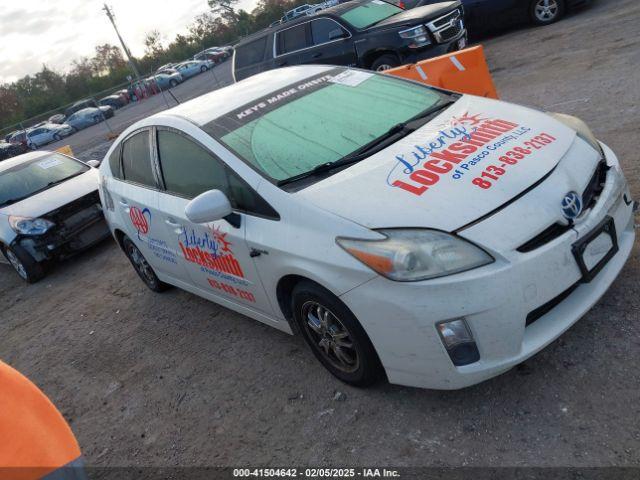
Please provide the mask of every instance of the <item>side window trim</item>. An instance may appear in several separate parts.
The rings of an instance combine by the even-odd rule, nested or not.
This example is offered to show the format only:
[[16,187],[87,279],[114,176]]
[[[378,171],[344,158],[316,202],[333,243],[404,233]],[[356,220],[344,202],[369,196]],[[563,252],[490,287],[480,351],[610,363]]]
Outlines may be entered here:
[[130,139],[137,135],[146,132],[150,137],[153,127],[143,127],[131,133],[122,141],[118,147],[119,151],[119,161],[120,171],[122,178],[117,178],[115,179],[141,188],[155,191],[159,191],[160,184],[159,184],[156,170],[154,166],[152,138],[149,138],[149,144],[151,149],[149,162],[150,161],[154,179],[155,186],[146,185],[126,179],[123,161],[123,156],[124,144]]
[[161,162],[159,156],[159,148],[157,140],[159,131],[166,131],[180,135],[189,141],[195,144],[201,148],[215,160],[220,163],[227,177],[231,174],[238,178],[252,194],[261,199],[275,212],[276,216],[267,216],[254,212],[233,207],[234,212],[253,216],[266,219],[280,221],[280,214],[252,187],[231,167],[222,159],[209,148],[193,137],[181,130],[167,126],[153,126],[154,134],[154,163],[157,163],[157,171],[160,177],[162,187],[160,191],[186,200],[191,200],[194,198],[175,192],[166,189],[162,169]]
[[[297,24],[278,31],[274,35],[273,52],[274,58],[276,58],[295,53],[298,53],[310,49],[336,42],[346,40],[352,37],[351,31],[345,26],[336,20],[330,17],[319,17],[303,22]],[[337,24],[340,29],[347,32],[348,36],[338,39],[318,44],[314,44],[304,48],[289,52],[278,54],[278,45],[280,34],[286,30],[302,25],[306,25],[306,33],[308,41],[313,42],[311,22],[318,21],[320,20],[330,20]]]

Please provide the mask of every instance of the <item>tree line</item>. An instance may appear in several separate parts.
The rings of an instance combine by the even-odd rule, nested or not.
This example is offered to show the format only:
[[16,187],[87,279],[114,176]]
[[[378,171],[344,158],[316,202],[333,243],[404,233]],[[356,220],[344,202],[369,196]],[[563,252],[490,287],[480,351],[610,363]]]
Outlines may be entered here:
[[[51,111],[58,109],[75,101],[114,89],[127,81],[127,76],[133,74],[119,47],[110,44],[96,45],[93,57],[85,57],[72,61],[67,73],[56,72],[44,64],[38,73],[25,76],[12,83],[0,85],[0,130]],[[161,32],[154,30],[145,35],[145,54],[135,61],[142,76],[146,76],[163,64],[186,60],[205,48],[232,44],[242,37],[264,28],[281,17],[284,12],[306,2],[302,0],[259,0],[255,9],[250,12],[233,8],[238,0],[207,0],[210,10],[194,18],[185,34],[179,34],[166,45]]]

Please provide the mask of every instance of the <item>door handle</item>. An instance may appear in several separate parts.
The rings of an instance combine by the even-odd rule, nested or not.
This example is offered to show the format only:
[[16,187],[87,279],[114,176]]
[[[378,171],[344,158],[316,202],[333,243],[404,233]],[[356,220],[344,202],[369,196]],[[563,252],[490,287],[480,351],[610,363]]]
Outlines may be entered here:
[[289,63],[287,61],[283,61],[277,64],[280,67],[285,66]]
[[128,205],[127,201],[122,199],[120,199],[119,202],[119,204],[125,207],[129,206]]
[[313,57],[314,59],[322,57],[322,52],[317,52],[312,55],[312,59]]
[[174,220],[170,218],[165,220],[165,223],[169,226],[177,228],[182,226]]

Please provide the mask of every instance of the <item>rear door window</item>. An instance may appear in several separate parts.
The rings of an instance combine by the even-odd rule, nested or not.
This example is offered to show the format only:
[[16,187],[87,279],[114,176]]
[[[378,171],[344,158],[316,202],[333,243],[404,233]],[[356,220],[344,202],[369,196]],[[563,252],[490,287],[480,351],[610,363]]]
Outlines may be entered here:
[[156,188],[156,183],[151,162],[151,152],[149,138],[149,132],[146,130],[135,134],[124,142],[122,148],[122,173],[125,181],[131,182],[145,186]]
[[241,46],[237,47],[235,58],[236,68],[244,68],[262,62],[264,59],[268,36],[264,36]]
[[311,42],[307,33],[308,23],[303,23],[283,30],[277,34],[278,54],[281,55],[297,51],[311,46]]

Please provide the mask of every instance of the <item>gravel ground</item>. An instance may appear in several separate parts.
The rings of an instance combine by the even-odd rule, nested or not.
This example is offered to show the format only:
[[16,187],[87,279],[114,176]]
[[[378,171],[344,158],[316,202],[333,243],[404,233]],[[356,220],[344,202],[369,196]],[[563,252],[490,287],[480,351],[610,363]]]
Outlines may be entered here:
[[[526,363],[497,378],[461,391],[437,392],[381,384],[363,391],[340,384],[317,363],[300,338],[289,336],[185,292],[174,290],[160,296],[146,290],[116,246],[110,241],[57,267],[43,282],[25,287],[7,266],[0,266],[0,356],[35,381],[62,411],[75,432],[89,464],[100,466],[286,465],[505,466],[638,466],[640,457],[640,407],[638,403],[640,348],[640,252],[637,245],[620,277],[594,309],[557,341]],[[636,0],[599,0],[591,7],[549,27],[514,30],[484,43],[500,94],[506,100],[583,116],[600,138],[611,145],[620,156],[635,196],[640,197],[639,163],[636,142],[640,137],[639,80],[640,48],[637,34],[640,6]]]

